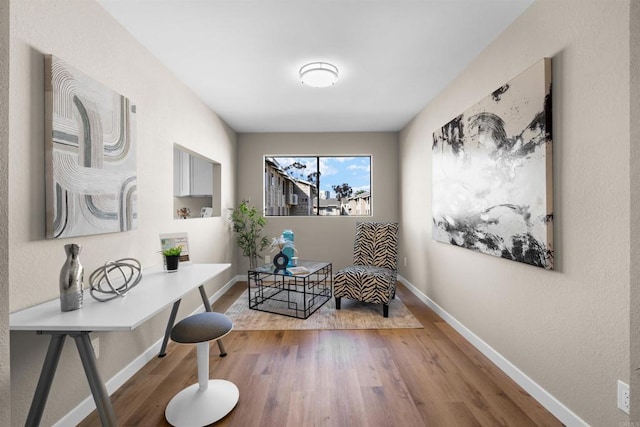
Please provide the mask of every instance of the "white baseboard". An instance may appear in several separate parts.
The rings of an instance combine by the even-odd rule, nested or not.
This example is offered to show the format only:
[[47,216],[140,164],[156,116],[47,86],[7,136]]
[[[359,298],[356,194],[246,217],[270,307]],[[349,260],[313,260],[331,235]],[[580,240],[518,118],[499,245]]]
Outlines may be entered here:
[[436,313],[459,333],[477,349],[488,358],[500,369],[535,399],[566,426],[571,427],[589,427],[589,425],[552,395],[539,385],[513,364],[442,308],[403,277],[398,275],[398,280],[423,302]]
[[[164,337],[160,337],[160,339],[136,358],[128,365],[105,383],[108,395],[111,395],[150,361],[158,355]],[[77,425],[96,409],[95,403],[92,395],[90,395],[66,415],[53,425],[56,427],[73,427]],[[212,304],[216,301],[234,285],[240,276],[236,276],[228,282],[209,299],[209,303]],[[200,305],[192,314],[194,314],[205,311],[204,305]]]

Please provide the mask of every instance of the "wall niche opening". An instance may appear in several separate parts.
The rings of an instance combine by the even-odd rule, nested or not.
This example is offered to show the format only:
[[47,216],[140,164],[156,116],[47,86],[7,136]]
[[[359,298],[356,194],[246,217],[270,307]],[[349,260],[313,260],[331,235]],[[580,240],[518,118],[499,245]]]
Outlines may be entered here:
[[221,217],[221,164],[215,161],[178,144],[174,144],[173,159],[174,172],[173,209],[174,219],[187,219]]

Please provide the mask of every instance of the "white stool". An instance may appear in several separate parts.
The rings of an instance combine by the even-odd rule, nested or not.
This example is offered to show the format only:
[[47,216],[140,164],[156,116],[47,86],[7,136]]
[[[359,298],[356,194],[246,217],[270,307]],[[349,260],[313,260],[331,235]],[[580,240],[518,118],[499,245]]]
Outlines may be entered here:
[[204,312],[185,318],[173,327],[170,338],[177,343],[197,345],[198,383],[184,389],[174,396],[167,406],[165,412],[165,416],[168,422],[174,426],[185,427],[191,426],[198,427],[209,425],[223,418],[234,408],[239,399],[239,391],[236,385],[229,381],[218,379],[209,380],[209,342],[224,337],[232,330],[232,322],[228,317],[220,313]]

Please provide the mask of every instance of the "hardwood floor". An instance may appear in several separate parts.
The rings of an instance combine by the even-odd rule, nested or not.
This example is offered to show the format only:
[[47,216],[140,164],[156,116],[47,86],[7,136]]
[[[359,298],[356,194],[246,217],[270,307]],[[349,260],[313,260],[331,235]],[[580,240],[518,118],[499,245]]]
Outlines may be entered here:
[[[424,329],[293,331],[233,331],[223,341],[229,356],[218,358],[217,345],[212,343],[210,364],[211,378],[222,378],[234,382],[240,390],[240,400],[232,412],[214,425],[225,426],[485,426],[559,426],[563,425],[400,283],[397,294],[423,325]],[[111,397],[120,426],[165,426],[164,409],[171,398],[184,387],[197,382],[195,346],[170,344],[166,358],[152,360]],[[247,286],[240,281],[212,306],[215,311],[224,312]],[[95,410],[79,426],[100,426]]]

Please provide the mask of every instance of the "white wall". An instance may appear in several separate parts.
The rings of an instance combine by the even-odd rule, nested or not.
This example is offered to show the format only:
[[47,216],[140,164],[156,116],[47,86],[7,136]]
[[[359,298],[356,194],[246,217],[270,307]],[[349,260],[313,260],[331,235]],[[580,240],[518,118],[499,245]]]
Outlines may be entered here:
[[[7,218],[8,206],[8,170],[9,160],[8,156],[9,124],[8,98],[9,94],[9,38],[9,0],[0,0],[0,56],[1,60],[0,65],[0,105],[0,246],[7,247],[8,243],[8,222]],[[0,420],[10,420],[10,381],[9,348],[9,280],[8,272],[9,252],[4,250],[0,258]]]
[[630,258],[631,264],[630,299],[631,321],[631,337],[631,396],[635,396],[632,406],[631,420],[640,426],[640,289],[640,264],[636,261],[640,259],[640,192],[636,190],[640,187],[640,0],[632,0],[630,16],[630,71],[631,75],[630,92],[630,140],[631,194],[631,254]]
[[[263,180],[264,170],[264,156],[283,155],[372,155],[372,217],[269,217],[265,231],[269,238],[278,236],[286,229],[292,229],[295,234],[295,242],[299,258],[333,262],[333,272],[350,264],[353,259],[353,241],[355,233],[355,222],[360,221],[398,221],[399,215],[398,180],[398,133],[370,133],[262,133],[238,135],[237,160],[238,158],[237,195],[238,201],[248,199],[255,206],[262,210],[264,194]],[[244,271],[248,266],[248,261],[242,257],[238,259],[239,271]]]
[[[401,274],[463,324],[589,424],[596,426],[618,425],[630,419],[616,408],[616,380],[629,381],[630,184],[629,155],[629,2],[621,0],[538,0],[484,51],[400,133],[400,149],[402,201],[402,251],[412,254]],[[431,170],[432,132],[545,56],[553,59],[553,140],[556,271],[549,271],[486,255],[431,240]]]
[[[96,2],[83,0],[31,0],[11,2],[9,173],[9,245],[10,311],[14,311],[58,297],[58,274],[65,259],[63,245],[72,242],[82,244],[81,260],[85,268],[85,278],[97,267],[109,260],[127,257],[137,257],[145,267],[161,263],[158,233],[184,231],[189,232],[191,257],[196,262],[231,262],[235,256],[235,246],[226,220],[222,218],[197,219],[188,221],[173,220],[173,144],[177,143],[222,164],[222,204],[228,207],[234,206],[235,134],[222,121],[139,44]],[[44,133],[43,58],[44,53],[53,54],[107,86],[127,96],[137,105],[138,207],[139,228],[135,231],[57,240],[45,240]],[[11,333],[11,424],[16,426],[24,423],[49,338],[26,332]],[[99,370],[104,379],[109,379],[162,336],[168,314],[168,309],[131,333],[99,333],[100,343]],[[73,342],[67,342],[43,419],[43,426],[54,423],[90,394]],[[183,302],[178,317],[193,312],[201,303],[196,291]],[[231,271],[206,286],[210,296],[236,274]],[[0,132],[6,132],[0,119]]]

